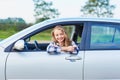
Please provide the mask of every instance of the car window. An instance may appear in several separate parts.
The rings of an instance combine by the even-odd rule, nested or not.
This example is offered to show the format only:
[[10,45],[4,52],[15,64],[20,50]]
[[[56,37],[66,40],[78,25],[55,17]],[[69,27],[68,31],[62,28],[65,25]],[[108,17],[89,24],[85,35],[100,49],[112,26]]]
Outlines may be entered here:
[[[47,29],[41,32],[38,32],[38,33],[34,35],[29,37],[29,39],[25,39],[28,41],[25,41],[25,43],[27,48],[28,49],[23,51],[46,51],[46,49],[49,43],[52,42],[51,30],[52,32],[53,28],[52,28],[48,29]],[[66,25],[62,26],[66,31],[70,39],[73,40],[74,33],[76,33],[75,30],[76,26],[74,25]],[[75,41],[76,41],[76,43],[80,41],[80,39],[77,35],[78,39],[77,37]]]
[[39,42],[40,43],[50,42],[51,40],[51,33],[52,29],[48,29],[46,30],[45,30],[36,34],[32,36],[31,37],[30,43],[31,42],[33,42],[35,40]]
[[[41,30],[41,28],[36,30],[32,32],[28,35],[27,35],[21,40],[16,41],[13,46],[18,42],[19,44],[19,42],[23,43],[22,48],[20,46],[20,48],[21,50],[18,49],[19,47],[15,48],[14,47],[10,49],[13,49],[11,50],[10,51],[14,51],[12,52],[16,51],[25,52],[42,51],[46,51],[47,47],[52,40],[51,32],[55,26],[55,25],[53,26],[45,26],[44,30],[43,27]],[[83,45],[82,48],[80,44],[81,42],[82,41],[83,41],[81,37],[82,37],[83,27],[84,27],[83,23],[78,23],[80,24],[68,24],[64,25],[66,24],[62,25],[62,26],[65,30],[71,40],[72,40],[77,44],[80,49],[82,49]],[[10,50],[7,49],[8,52]]]
[[[52,38],[51,33],[51,31],[54,29],[52,28],[50,29],[48,29],[38,33],[32,36],[31,37],[30,41],[28,42],[33,42],[35,40],[39,42],[40,43],[47,43],[51,42],[51,36]],[[65,26],[62,26],[66,31],[69,37],[72,38],[74,31],[75,26],[73,25],[69,25]]]
[[115,49],[120,48],[120,30],[119,26],[115,25],[93,25],[91,28],[91,32],[90,47],[92,49]]

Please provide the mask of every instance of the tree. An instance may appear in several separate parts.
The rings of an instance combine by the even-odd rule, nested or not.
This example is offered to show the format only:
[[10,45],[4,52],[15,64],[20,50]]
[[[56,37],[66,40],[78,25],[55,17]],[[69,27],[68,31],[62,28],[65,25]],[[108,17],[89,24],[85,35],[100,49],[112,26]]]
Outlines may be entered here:
[[102,17],[113,17],[113,13],[112,10],[116,7],[114,5],[110,5],[109,2],[109,0],[88,0],[88,2],[86,2],[86,5],[82,7],[81,11],[82,11],[84,15],[82,16],[86,15],[84,16],[88,16],[91,15],[89,16]]
[[35,10],[35,15],[34,15],[36,18],[36,22],[39,22],[44,20],[58,17],[59,13],[57,9],[52,8],[52,4],[53,6],[52,2],[46,2],[43,0],[33,0],[35,7],[34,12]]
[[0,19],[0,30],[6,31],[11,30],[17,31],[16,32],[21,30],[27,27],[27,25],[25,21],[21,18],[12,18],[8,17],[7,19]]

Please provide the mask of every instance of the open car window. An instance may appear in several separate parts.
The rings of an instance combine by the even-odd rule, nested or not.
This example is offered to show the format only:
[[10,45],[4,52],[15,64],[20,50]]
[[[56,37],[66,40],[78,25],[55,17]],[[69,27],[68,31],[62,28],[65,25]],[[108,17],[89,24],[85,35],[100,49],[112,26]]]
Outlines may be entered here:
[[[47,30],[41,31],[39,32],[34,35],[30,36],[29,38],[24,40],[25,42],[25,46],[23,51],[28,51],[26,52],[33,51],[46,51],[46,49],[50,42],[52,42],[51,30],[52,32],[53,28],[52,28],[48,29],[45,29]],[[80,36],[78,35],[78,31],[75,31],[79,29],[76,29],[76,25],[65,25],[63,26],[62,26],[66,31],[70,39],[77,43],[79,43],[81,38],[77,36]]]

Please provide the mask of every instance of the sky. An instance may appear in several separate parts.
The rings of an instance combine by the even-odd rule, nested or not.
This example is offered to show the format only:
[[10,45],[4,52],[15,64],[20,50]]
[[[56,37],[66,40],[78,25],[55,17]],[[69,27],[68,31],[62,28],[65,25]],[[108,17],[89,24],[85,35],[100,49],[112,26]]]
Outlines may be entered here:
[[[35,17],[32,15],[36,14],[34,12],[34,5],[33,0],[0,0],[0,19],[2,19],[10,17],[14,18],[15,17],[22,18],[28,23],[33,23],[35,21]],[[80,12],[81,6],[83,6],[87,0],[45,0],[48,1],[52,1],[53,5],[53,8],[58,9],[59,13],[60,13],[59,18],[68,17],[81,17],[79,16],[83,13]],[[120,0],[112,0],[109,2],[116,6],[115,10],[113,11],[114,13],[114,18],[120,18],[120,9],[119,11],[120,6],[119,4]]]

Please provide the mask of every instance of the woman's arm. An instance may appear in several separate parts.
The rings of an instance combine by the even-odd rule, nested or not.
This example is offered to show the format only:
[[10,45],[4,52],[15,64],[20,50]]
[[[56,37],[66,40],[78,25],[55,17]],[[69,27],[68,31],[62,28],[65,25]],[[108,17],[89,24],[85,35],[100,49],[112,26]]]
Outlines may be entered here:
[[61,47],[61,51],[65,51],[69,52],[73,54],[78,54],[78,50],[79,50],[78,46],[76,45],[74,41],[72,41],[72,45],[67,47]]
[[77,45],[73,40],[72,42],[72,46],[74,47],[74,52],[73,50],[72,54],[78,54],[79,49]]
[[57,54],[61,52],[61,48],[58,46],[54,44],[56,43],[53,42],[51,43],[47,46],[47,52],[49,53],[53,53]]

